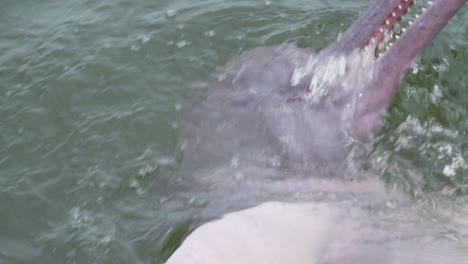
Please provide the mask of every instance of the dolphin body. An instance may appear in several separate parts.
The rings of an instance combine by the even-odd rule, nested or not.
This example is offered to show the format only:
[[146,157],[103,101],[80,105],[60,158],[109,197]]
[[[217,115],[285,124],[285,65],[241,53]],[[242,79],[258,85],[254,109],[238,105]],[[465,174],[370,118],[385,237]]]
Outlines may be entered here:
[[[181,175],[178,179],[186,197],[190,197],[190,213],[198,215],[204,221],[217,218],[228,212],[246,209],[225,215],[222,219],[205,224],[193,232],[167,262],[168,264],[191,263],[406,263],[421,261],[428,263],[468,263],[468,252],[452,241],[441,240],[431,230],[432,225],[419,223],[420,214],[411,210],[411,201],[398,191],[388,192],[378,180],[367,178],[362,156],[366,154],[364,142],[370,140],[382,125],[382,119],[405,75],[440,31],[463,5],[467,0],[436,0],[428,3],[423,12],[390,47],[388,40],[393,31],[414,4],[415,0],[376,0],[337,41],[317,54],[289,45],[257,48],[243,53],[211,76],[206,87],[189,105],[180,137]],[[391,221],[401,218],[402,213],[408,221],[392,226]]]

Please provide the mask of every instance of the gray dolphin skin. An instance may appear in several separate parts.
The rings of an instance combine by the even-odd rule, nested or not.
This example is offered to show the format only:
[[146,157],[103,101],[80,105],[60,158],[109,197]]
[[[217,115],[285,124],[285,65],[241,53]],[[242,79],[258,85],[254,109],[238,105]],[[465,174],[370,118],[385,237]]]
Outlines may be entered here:
[[382,120],[405,75],[440,31],[465,4],[467,0],[434,0],[423,3],[422,12],[414,21],[405,21],[404,16],[416,9],[416,0],[376,0],[338,40],[318,53],[286,44],[278,46],[257,48],[243,53],[213,74],[205,86],[195,92],[187,104],[178,147],[181,163],[179,182],[184,186],[185,196],[190,198],[190,213],[200,216],[201,222],[224,217],[201,226],[193,232],[168,260],[167,264],[190,263],[321,263],[325,264],[378,263],[468,263],[468,252],[465,244],[444,239],[443,230],[434,231],[433,222],[424,220],[421,211],[415,210],[412,201],[397,190],[389,191],[379,180],[368,176],[372,173],[365,161],[367,142],[375,136],[382,124]]

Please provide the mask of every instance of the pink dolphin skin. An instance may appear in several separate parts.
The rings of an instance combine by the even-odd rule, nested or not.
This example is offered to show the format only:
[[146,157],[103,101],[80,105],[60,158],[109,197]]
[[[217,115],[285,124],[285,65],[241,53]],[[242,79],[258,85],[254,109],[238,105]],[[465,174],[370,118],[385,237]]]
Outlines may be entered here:
[[222,219],[213,221],[200,227],[191,234],[167,262],[167,264],[216,264],[220,263],[227,264],[280,264],[284,263],[299,264],[372,264],[376,263],[413,264],[417,263],[438,264],[463,264],[468,262],[467,246],[447,241],[436,241],[431,235],[430,227],[417,224],[395,227],[392,235],[383,230],[383,225],[389,225],[388,221],[380,224],[375,217],[357,208],[347,208],[327,203],[302,203],[298,204],[277,202],[268,202],[255,207],[225,215]]
[[[464,225],[464,218],[450,218],[450,214],[427,210],[398,191],[390,191],[377,179],[365,176],[360,164],[364,143],[375,136],[382,124],[382,119],[407,72],[446,24],[465,4],[467,0],[436,0],[424,2],[421,14],[403,29],[404,16],[416,7],[416,0],[376,0],[338,40],[318,53],[288,45],[258,48],[244,53],[216,72],[209,80],[200,100],[188,107],[180,137],[181,174],[191,175],[180,178],[193,193],[200,193],[206,203],[204,212],[214,213],[206,219],[221,218],[204,224],[193,231],[167,261],[167,264],[255,263],[364,264],[370,263],[389,264],[403,263],[468,264],[468,245],[465,239],[451,239],[451,226]],[[397,27],[401,34],[394,36]]]

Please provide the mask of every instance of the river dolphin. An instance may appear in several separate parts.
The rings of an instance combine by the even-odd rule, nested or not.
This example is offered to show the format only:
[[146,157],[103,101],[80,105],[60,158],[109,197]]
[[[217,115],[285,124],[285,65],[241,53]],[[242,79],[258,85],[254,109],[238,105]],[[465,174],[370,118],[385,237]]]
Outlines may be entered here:
[[[206,220],[218,218],[229,211],[222,219],[203,225],[193,232],[167,262],[168,264],[185,263],[327,263],[331,264],[358,263],[414,263],[419,260],[428,263],[468,263],[468,253],[450,242],[440,242],[431,231],[431,226],[418,223],[419,213],[394,210],[409,200],[398,191],[388,192],[378,180],[362,177],[366,172],[365,156],[366,142],[373,138],[382,125],[382,119],[405,75],[440,31],[466,2],[466,0],[435,0],[426,2],[421,13],[414,21],[405,22],[404,18],[416,4],[416,0],[375,0],[350,28],[328,47],[317,53],[288,44],[258,48],[245,52],[212,75],[207,83],[188,104],[178,146],[181,168],[177,178],[190,205],[190,212]],[[403,216],[408,220],[392,227],[392,220]],[[448,259],[443,249],[450,248]]]

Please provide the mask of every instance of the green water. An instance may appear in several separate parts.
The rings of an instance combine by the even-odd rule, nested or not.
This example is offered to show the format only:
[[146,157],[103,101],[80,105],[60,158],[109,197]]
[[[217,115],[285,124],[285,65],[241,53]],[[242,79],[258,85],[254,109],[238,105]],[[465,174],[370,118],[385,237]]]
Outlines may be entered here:
[[[0,263],[159,263],[185,233],[186,225],[178,226],[170,238],[158,236],[160,209],[168,195],[159,193],[153,187],[164,169],[178,167],[173,154],[186,94],[194,87],[207,79],[208,75],[242,51],[253,47],[291,42],[318,50],[324,47],[346,29],[369,2],[340,0],[236,1],[207,0],[203,1],[176,0],[140,1],[109,0],[99,1],[23,1],[3,0],[0,15]],[[381,177],[390,184],[395,183],[416,197],[434,194],[458,201],[466,198],[468,191],[468,95],[468,52],[468,10],[464,8],[433,44],[409,76],[387,118],[384,133],[376,139],[371,161],[383,171]]]

